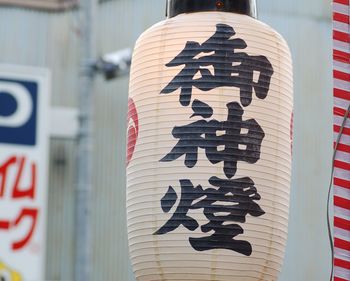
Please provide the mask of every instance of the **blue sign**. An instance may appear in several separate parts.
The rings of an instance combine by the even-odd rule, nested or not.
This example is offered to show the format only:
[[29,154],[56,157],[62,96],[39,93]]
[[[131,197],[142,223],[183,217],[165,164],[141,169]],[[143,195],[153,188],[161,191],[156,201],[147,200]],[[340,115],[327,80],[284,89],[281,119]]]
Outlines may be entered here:
[[35,81],[0,79],[0,143],[31,146],[36,145],[37,138],[38,92],[38,83]]

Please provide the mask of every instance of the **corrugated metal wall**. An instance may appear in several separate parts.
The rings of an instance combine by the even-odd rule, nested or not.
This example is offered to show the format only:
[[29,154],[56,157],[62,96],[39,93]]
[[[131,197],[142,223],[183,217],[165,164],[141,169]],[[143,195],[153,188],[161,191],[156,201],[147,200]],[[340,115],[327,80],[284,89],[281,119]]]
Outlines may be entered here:
[[[111,280],[120,281],[133,280],[128,257],[125,211],[125,141],[128,77],[106,83],[100,76],[96,80],[95,103],[95,147],[94,160],[95,166],[93,200],[93,266],[91,280]],[[61,106],[76,107],[78,91],[80,36],[78,10],[54,13],[2,6],[0,10],[0,62],[5,63],[49,67],[52,72],[53,91],[51,101],[52,106]],[[50,161],[47,265],[46,280],[72,280],[74,265],[74,226],[75,140],[51,140]],[[97,15],[97,45],[98,55],[128,47],[132,47],[137,37],[144,29],[163,18],[165,6],[162,0],[117,0],[103,2],[99,7]]]
[[[328,254],[325,215],[326,186],[329,179],[330,162],[332,145],[331,88],[331,41],[330,2],[323,0],[304,0],[286,1],[265,0],[259,2],[260,18],[274,27],[284,35],[291,46],[295,65],[295,132],[294,177],[290,229],[286,260],[281,281],[311,280],[326,281],[330,262]],[[100,76],[96,79],[95,96],[95,147],[94,158],[95,164],[93,200],[93,267],[91,280],[126,281],[133,280],[128,258],[125,213],[125,181],[124,168],[127,91],[127,78],[107,82]],[[77,103],[79,70],[79,11],[75,10],[62,13],[51,13],[0,6],[0,62],[49,67],[53,75],[53,86],[52,105],[76,107]],[[73,280],[74,240],[74,198],[75,142],[71,140],[51,140],[50,167],[47,266],[47,280]],[[164,18],[165,0],[115,0],[105,2],[99,6],[97,21],[97,49],[100,54],[132,46],[139,34],[152,24]]]
[[62,10],[70,8],[76,5],[78,1],[76,0],[0,0],[0,4],[3,5],[14,6],[18,6],[32,8],[36,8],[48,10]]

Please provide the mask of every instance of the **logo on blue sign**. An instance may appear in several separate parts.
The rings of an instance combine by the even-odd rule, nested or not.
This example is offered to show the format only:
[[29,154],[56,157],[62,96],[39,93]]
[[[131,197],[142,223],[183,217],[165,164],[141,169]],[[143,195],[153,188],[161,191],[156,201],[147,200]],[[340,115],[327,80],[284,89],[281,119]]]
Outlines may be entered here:
[[0,143],[32,146],[36,145],[37,131],[37,115],[38,93],[38,83],[34,81],[0,79]]

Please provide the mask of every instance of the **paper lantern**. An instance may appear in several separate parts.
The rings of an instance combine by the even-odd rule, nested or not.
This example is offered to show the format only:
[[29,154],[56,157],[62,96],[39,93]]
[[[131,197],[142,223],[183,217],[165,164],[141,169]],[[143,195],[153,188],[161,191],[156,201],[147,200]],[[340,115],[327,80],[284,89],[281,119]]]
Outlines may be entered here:
[[168,5],[168,18],[147,30],[137,41],[132,62],[129,97],[127,175],[127,214],[130,255],[137,281],[232,281],[277,280],[283,260],[287,235],[291,168],[291,120],[293,103],[292,90],[292,69],[290,52],[283,38],[274,30],[254,18],[255,13],[253,1],[243,1],[169,0]]

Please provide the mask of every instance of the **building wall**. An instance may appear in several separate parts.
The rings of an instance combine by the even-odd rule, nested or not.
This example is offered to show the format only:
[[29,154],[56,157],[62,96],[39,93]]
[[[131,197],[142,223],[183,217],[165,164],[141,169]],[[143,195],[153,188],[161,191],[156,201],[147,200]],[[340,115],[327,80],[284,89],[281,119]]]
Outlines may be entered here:
[[[63,13],[49,13],[10,7],[0,7],[0,59],[1,63],[37,66],[50,68],[52,75],[52,88],[51,105],[76,107],[78,85],[77,84],[77,74],[79,69],[78,48],[79,39],[77,35],[78,20],[76,10]],[[48,221],[47,280],[72,280],[72,266],[74,250],[74,186],[73,182],[74,174],[74,153],[75,149],[74,141],[58,140],[52,140],[50,154],[49,199]]]
[[[132,280],[132,275],[128,260],[125,209],[125,142],[128,77],[106,83],[102,77],[97,77],[95,86],[94,147],[94,172],[93,177],[94,185],[92,206],[93,248],[92,275],[90,280],[114,280],[119,281]],[[14,7],[0,6],[0,63],[6,63],[46,67],[52,70],[52,91],[51,106],[77,107],[79,84],[81,31],[79,30],[80,16],[78,9],[55,13]],[[74,267],[74,225],[75,149],[75,140],[51,139],[50,159],[47,262],[46,280],[72,280]],[[117,0],[113,1],[104,1],[99,7],[96,20],[97,56],[126,47],[132,47],[137,37],[144,29],[162,18],[164,14],[164,5],[159,5],[159,0]]]
[[0,5],[17,6],[24,7],[41,9],[50,10],[57,10],[55,11],[67,9],[77,5],[78,1],[76,0],[23,0],[0,0]]
[[[327,241],[326,226],[326,200],[327,186],[330,179],[330,162],[332,149],[331,116],[332,97],[331,88],[331,33],[330,6],[326,0],[290,1],[263,0],[259,2],[260,18],[282,33],[289,43],[294,57],[295,73],[295,131],[293,183],[291,201],[290,228],[285,265],[280,281],[311,280],[328,281],[330,258]],[[101,77],[97,77],[94,92],[95,99],[93,199],[92,206],[93,245],[92,280],[133,281],[128,257],[125,210],[125,141],[128,77],[107,82]],[[53,76],[52,106],[63,106],[76,107],[79,88],[80,57],[79,53],[81,33],[79,29],[79,10],[74,10],[58,13],[49,13],[18,8],[0,7],[0,62],[47,67],[51,69]],[[73,280],[74,263],[74,226],[75,140],[53,139],[51,143],[50,162],[47,267],[47,280]],[[99,7],[97,15],[97,55],[132,46],[141,32],[154,23],[164,18],[165,0],[115,0],[103,2]]]

